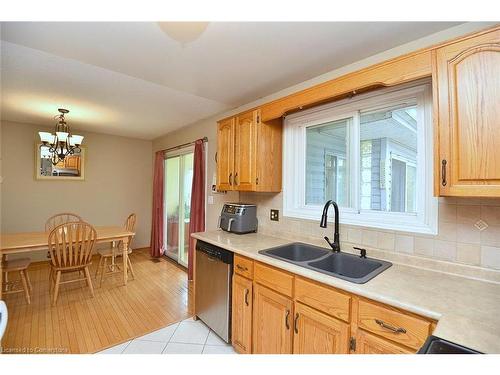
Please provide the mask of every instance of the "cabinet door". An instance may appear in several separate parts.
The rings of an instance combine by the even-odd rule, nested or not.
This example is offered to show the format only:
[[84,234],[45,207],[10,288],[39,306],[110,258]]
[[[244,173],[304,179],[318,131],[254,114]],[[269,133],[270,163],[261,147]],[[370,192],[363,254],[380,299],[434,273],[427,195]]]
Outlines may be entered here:
[[438,153],[439,157],[436,161],[436,190],[440,195],[461,196],[500,196],[500,28],[490,32],[460,41],[437,49],[434,55],[434,96],[438,130],[436,141],[439,149]]
[[292,354],[292,337],[293,303],[289,298],[285,297],[280,294],[258,284],[254,284],[253,334],[253,354]]
[[254,191],[256,188],[256,176],[257,158],[256,154],[257,150],[257,138],[258,110],[239,115],[236,119],[235,142],[235,177],[234,175],[235,190],[244,191]]
[[365,332],[359,329],[356,336],[356,354],[411,354],[416,352],[393,343],[391,341],[383,339]]
[[235,125],[235,118],[229,118],[218,123],[217,148],[217,188],[224,191],[233,190],[234,172],[234,159]]
[[349,350],[349,325],[343,322],[297,302],[295,304],[294,329],[293,354],[348,354]]
[[251,343],[252,311],[252,303],[253,296],[252,281],[250,280],[235,274],[233,275],[232,294],[232,344],[236,351],[243,354],[251,354]]

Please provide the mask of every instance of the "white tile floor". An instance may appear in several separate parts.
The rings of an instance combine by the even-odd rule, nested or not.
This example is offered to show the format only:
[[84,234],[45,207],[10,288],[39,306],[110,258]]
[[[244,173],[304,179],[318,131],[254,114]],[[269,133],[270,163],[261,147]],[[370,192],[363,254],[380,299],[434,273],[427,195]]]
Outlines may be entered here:
[[107,349],[97,354],[235,354],[234,349],[220,338],[202,322],[190,318],[178,323],[176,323],[146,335]]

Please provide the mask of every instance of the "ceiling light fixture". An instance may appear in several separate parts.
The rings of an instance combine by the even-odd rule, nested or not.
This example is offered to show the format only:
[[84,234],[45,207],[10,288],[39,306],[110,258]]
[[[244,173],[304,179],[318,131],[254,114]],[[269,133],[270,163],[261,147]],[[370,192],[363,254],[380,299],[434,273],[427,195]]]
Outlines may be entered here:
[[176,41],[183,45],[194,41],[200,37],[204,32],[208,26],[209,22],[159,22],[157,23],[161,30],[171,38]]
[[65,114],[69,113],[69,110],[61,108],[57,110],[61,113],[53,118],[58,120],[55,129],[55,135],[48,132],[39,132],[40,137],[43,146],[48,147],[51,154],[51,161],[54,166],[65,159],[65,157],[81,151],[80,147],[84,137],[80,135],[71,134],[69,126],[65,120]]

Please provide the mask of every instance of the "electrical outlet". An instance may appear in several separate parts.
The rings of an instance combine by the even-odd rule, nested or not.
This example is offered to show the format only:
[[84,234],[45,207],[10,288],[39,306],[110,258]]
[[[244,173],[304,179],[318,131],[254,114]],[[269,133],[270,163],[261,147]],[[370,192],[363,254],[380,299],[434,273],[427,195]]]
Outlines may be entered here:
[[275,209],[271,209],[270,212],[270,220],[275,221],[279,221],[279,210]]

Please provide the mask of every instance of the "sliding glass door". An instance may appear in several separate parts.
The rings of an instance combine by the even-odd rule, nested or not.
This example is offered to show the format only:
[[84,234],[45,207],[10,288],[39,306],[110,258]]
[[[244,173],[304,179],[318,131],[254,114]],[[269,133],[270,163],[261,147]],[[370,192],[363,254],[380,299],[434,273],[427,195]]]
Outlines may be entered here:
[[167,153],[165,161],[164,214],[164,242],[165,254],[176,261],[180,264],[187,267],[188,263],[189,230],[190,208],[193,173],[193,148],[189,147]]

